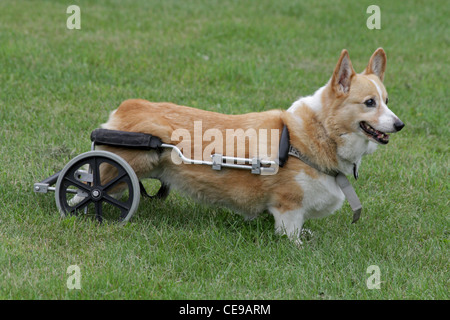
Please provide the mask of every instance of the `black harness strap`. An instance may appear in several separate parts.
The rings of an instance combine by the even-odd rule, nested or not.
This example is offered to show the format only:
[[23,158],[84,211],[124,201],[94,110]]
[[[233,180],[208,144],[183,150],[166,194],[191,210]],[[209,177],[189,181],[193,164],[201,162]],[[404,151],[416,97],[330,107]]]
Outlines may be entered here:
[[284,125],[281,136],[279,146],[279,167],[283,167],[288,159],[289,156],[290,142],[289,132],[286,125]]
[[303,154],[300,151],[290,144],[290,139],[289,132],[286,125],[284,125],[281,136],[279,146],[279,167],[283,167],[290,156],[292,156],[299,159],[311,167],[322,173],[335,177],[338,175],[339,171],[331,170],[325,170],[321,168],[313,162],[311,161]]

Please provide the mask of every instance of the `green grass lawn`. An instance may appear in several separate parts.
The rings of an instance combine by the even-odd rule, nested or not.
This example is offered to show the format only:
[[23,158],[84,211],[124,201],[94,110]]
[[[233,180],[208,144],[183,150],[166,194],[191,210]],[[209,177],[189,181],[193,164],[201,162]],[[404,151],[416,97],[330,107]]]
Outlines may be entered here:
[[[449,111],[448,94],[449,72],[449,6],[447,1],[269,1],[0,1],[0,299],[449,299],[449,195],[448,191]],[[249,222],[227,209],[203,206],[172,192],[166,202],[142,200],[133,221],[124,227],[75,218],[60,219],[52,194],[34,194],[32,184],[59,170],[73,157],[90,149],[90,132],[106,121],[109,113],[125,99],[132,98],[171,102],[209,110],[233,114],[287,107],[301,95],[309,95],[329,80],[342,48],[348,49],[356,72],[362,71],[374,50],[382,46],[389,56],[385,84],[389,93],[390,107],[406,124],[405,129],[363,162],[359,180],[353,184],[364,206],[362,219],[351,226],[351,209],[347,203],[333,216],[304,224],[313,234],[300,249],[284,237],[274,235],[274,220],[269,214]],[[381,7],[381,30],[368,30],[366,7],[375,3]],[[66,8],[73,3],[81,7],[81,30],[68,30]],[[79,265],[81,273],[81,290],[69,290],[66,285],[69,265]],[[368,290],[366,269],[372,265],[380,266],[381,289]],[[155,190],[157,185],[150,182],[146,186]]]

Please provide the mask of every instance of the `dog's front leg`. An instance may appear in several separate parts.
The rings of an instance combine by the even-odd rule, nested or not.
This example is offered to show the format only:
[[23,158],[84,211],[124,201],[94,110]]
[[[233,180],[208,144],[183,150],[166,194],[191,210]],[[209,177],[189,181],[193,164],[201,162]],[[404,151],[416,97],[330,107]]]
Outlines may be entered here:
[[293,241],[299,245],[303,244],[300,238],[304,221],[304,212],[301,208],[293,210],[287,211],[282,211],[275,208],[269,209],[275,219],[275,231],[277,234],[286,235]]

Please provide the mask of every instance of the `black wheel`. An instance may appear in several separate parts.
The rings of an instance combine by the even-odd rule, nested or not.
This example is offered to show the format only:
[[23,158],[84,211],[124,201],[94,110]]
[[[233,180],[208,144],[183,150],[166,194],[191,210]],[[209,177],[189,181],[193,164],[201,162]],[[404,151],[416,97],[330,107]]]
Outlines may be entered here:
[[[56,203],[62,217],[69,215],[78,215],[82,213],[92,214],[92,210],[95,216],[98,221],[111,220],[122,222],[127,222],[132,216],[138,208],[140,197],[140,192],[139,181],[135,173],[129,164],[121,157],[113,153],[105,151],[89,151],[78,156],[71,160],[64,168],[61,172],[56,183],[55,192]],[[108,166],[104,172],[105,177],[101,177],[101,167]]]

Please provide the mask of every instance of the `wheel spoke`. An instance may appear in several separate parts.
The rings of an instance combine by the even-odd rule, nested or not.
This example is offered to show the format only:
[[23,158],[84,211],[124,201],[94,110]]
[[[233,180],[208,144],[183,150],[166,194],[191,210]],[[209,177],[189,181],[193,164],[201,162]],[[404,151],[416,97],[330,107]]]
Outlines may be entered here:
[[100,185],[101,184],[100,175],[100,163],[97,158],[98,157],[93,157],[90,163],[92,169],[93,179],[93,185],[96,186]]
[[128,203],[117,200],[112,197],[108,195],[104,195],[103,198],[103,200],[119,208],[124,210],[128,210],[130,209],[130,205]]
[[127,210],[121,209],[121,215],[119,219],[119,221],[123,221],[128,214],[129,211]]
[[104,191],[106,191],[114,186],[119,182],[121,182],[122,179],[127,176],[127,174],[126,172],[122,172],[117,176],[106,184],[103,188]]
[[95,216],[97,220],[101,223],[103,219],[102,216],[102,201],[96,201],[95,204]]
[[70,176],[65,176],[64,179],[65,180],[69,182],[73,185],[79,188],[80,189],[82,189],[87,192],[91,192],[90,191],[91,188],[89,186],[78,181],[69,177]]
[[70,206],[68,206],[68,210],[66,210],[70,213],[73,213],[77,211],[79,211],[88,205],[92,200],[90,197],[86,197],[86,198],[76,205],[72,207]]

